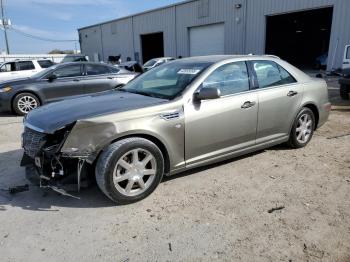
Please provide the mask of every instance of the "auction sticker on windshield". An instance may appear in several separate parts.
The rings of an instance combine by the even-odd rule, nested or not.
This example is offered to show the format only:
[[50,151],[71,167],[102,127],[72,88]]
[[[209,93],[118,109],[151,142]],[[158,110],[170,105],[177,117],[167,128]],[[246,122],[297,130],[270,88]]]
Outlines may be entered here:
[[182,74],[195,75],[199,73],[201,71],[197,69],[182,69],[178,71],[178,74]]

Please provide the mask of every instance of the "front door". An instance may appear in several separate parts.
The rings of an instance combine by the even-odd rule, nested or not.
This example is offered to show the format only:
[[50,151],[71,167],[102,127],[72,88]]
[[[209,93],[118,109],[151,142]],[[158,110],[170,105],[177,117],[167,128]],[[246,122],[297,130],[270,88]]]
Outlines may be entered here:
[[78,96],[84,94],[84,78],[82,74],[82,65],[78,64],[70,65],[60,67],[53,72],[52,74],[56,75],[57,79],[51,80],[53,81],[46,80],[46,82],[42,84],[41,90],[45,97],[47,102],[52,102],[61,100],[67,98]]
[[217,68],[202,84],[200,88],[215,87],[219,89],[221,93],[221,97],[217,99],[200,101],[201,102],[191,101],[185,105],[185,156],[187,165],[194,165],[215,157],[220,157],[238,150],[255,145],[257,119],[258,113],[258,100],[256,92],[251,92],[247,68],[245,62],[236,62],[223,65]]
[[272,61],[262,61],[254,61],[250,62],[255,73],[259,86],[258,94],[259,104],[259,110],[257,132],[257,144],[289,136],[291,125],[294,120],[297,110],[299,109],[302,97],[303,89],[302,85],[298,84],[294,77],[281,66]]

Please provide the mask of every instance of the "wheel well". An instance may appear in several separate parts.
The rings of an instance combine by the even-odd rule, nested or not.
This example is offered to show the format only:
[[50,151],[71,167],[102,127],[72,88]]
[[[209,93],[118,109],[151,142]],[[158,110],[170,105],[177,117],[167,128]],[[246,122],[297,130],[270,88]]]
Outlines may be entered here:
[[[165,146],[160,140],[153,136],[145,134],[136,134],[132,135],[124,136],[112,141],[109,145],[116,142],[121,140],[124,139],[132,137],[137,137],[146,139],[152,142],[157,145],[157,146],[161,151],[163,155],[164,159],[164,165],[165,163],[164,170],[165,168],[164,173],[166,174],[170,172],[170,160],[168,152]],[[97,156],[95,161],[97,160],[99,156]]]
[[313,113],[315,117],[315,130],[316,130],[318,125],[319,119],[319,113],[317,107],[313,104],[307,104],[303,106],[311,110]]
[[20,91],[14,95],[11,100],[11,107],[13,111],[13,102],[17,95],[24,93],[29,93],[33,95],[38,98],[40,105],[42,105],[42,101],[41,99],[35,92],[31,91]]

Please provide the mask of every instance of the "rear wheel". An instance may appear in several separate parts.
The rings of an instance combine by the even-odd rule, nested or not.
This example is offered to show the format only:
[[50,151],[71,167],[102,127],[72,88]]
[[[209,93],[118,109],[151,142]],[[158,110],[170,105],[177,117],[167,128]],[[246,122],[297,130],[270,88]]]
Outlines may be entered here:
[[349,100],[349,98],[350,86],[342,84],[341,83],[340,90],[340,97],[345,100]]
[[162,179],[164,171],[164,160],[161,151],[155,144],[148,140],[136,137],[134,138],[129,138],[118,141],[110,145],[100,156],[97,162],[95,173],[98,186],[102,190],[105,195],[118,204],[129,204],[144,199],[154,191]]
[[38,97],[31,93],[21,93],[17,95],[16,96],[13,101],[13,109],[17,115],[18,115],[22,116],[27,114],[32,110],[40,106],[40,102],[38,98]]
[[315,128],[315,117],[312,111],[308,108],[303,108],[298,114],[293,124],[288,144],[293,148],[301,148],[306,146],[310,141],[313,135]]

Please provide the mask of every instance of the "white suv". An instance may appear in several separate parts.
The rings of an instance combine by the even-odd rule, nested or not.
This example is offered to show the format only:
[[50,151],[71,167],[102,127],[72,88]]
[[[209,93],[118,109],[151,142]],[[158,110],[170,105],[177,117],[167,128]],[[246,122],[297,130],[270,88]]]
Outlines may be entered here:
[[53,65],[54,64],[51,60],[45,59],[41,59],[43,60],[17,60],[9,62],[5,62],[0,65],[0,82],[1,82],[18,78],[24,78],[29,77]]

